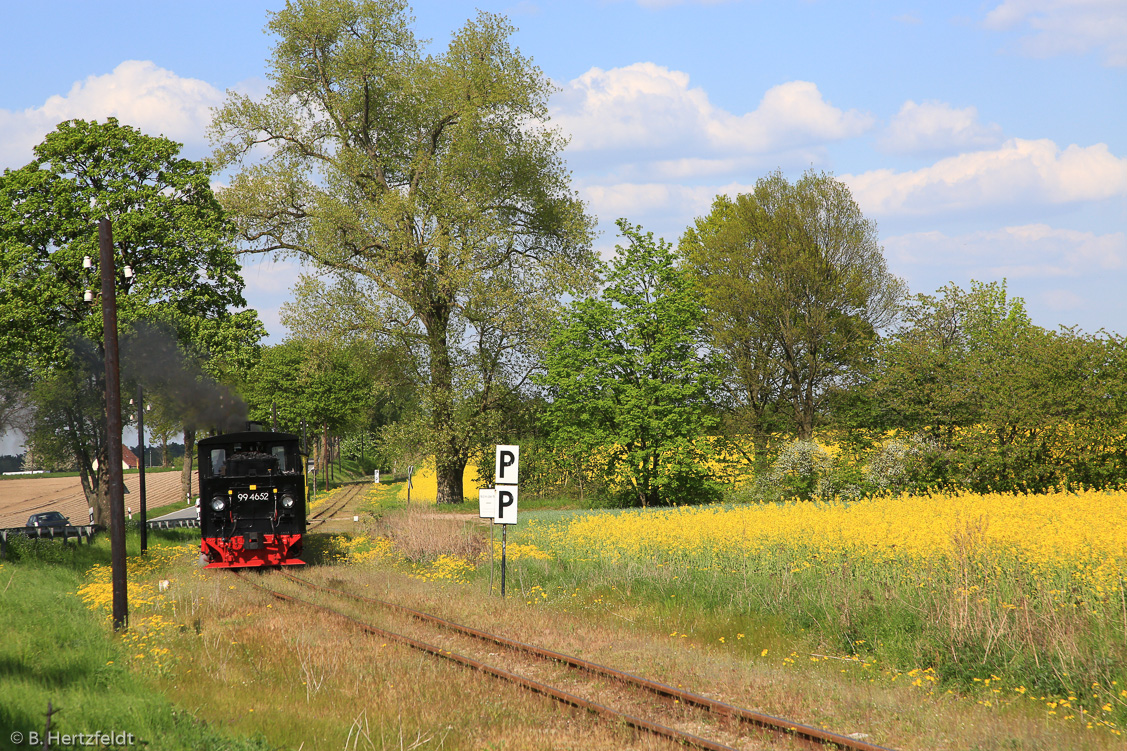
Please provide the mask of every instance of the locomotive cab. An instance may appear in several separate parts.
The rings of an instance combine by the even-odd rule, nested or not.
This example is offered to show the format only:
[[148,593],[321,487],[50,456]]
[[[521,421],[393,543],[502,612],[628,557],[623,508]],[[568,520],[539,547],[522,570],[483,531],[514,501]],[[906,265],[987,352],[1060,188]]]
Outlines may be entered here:
[[293,565],[304,565],[298,557],[306,522],[304,465],[296,435],[283,433],[247,432],[221,435],[200,440],[197,444],[200,494],[201,560],[208,568]]

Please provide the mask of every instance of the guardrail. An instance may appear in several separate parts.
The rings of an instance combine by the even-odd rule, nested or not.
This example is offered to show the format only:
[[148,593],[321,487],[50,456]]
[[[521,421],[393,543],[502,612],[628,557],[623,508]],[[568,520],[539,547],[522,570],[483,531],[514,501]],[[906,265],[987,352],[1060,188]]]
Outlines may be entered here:
[[147,528],[152,529],[192,528],[200,527],[199,519],[193,518],[187,519],[165,520],[156,520],[147,522]]
[[94,525],[72,526],[68,525],[64,527],[55,526],[19,527],[0,529],[0,560],[6,559],[9,536],[20,535],[42,539],[61,539],[64,543],[72,539],[80,542],[84,538],[89,545],[95,533],[101,530]]
[[[39,539],[61,540],[65,543],[73,539],[79,542],[85,540],[89,545],[96,533],[105,531],[104,527],[92,524],[79,526],[52,526],[0,528],[0,560],[6,560],[9,538],[18,535]],[[199,520],[194,518],[158,521],[151,521],[146,524],[149,529],[197,528],[201,525]]]

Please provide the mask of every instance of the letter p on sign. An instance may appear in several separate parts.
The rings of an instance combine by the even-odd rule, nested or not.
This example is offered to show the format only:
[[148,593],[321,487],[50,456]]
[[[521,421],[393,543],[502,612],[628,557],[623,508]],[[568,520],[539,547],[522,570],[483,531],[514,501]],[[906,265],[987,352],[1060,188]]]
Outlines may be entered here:
[[517,524],[518,502],[518,490],[517,486],[499,486],[496,490],[496,515],[494,519],[495,523],[500,524]]
[[514,485],[518,484],[519,468],[519,446],[515,445],[496,445],[495,484],[509,484]]

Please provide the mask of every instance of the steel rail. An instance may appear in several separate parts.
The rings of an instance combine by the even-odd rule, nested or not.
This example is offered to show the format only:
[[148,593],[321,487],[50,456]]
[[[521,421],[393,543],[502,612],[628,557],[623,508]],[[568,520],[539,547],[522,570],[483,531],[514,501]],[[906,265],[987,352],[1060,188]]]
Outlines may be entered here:
[[282,570],[284,577],[310,588],[378,605],[468,636],[543,658],[553,660],[593,674],[644,688],[666,699],[675,699],[681,703],[705,709],[723,718],[736,719],[755,726],[824,745],[834,744],[848,751],[894,751],[892,749],[789,720],[757,712],[706,697],[639,676],[578,658],[458,624],[443,618],[397,604],[313,583]]
[[591,701],[549,685],[413,638],[377,627],[329,607],[285,594],[248,580],[239,571],[232,571],[243,582],[284,602],[301,604],[334,615],[355,625],[365,632],[385,639],[403,644],[420,651],[513,683],[533,692],[546,696],[563,704],[588,711],[599,716],[623,723],[630,727],[657,735],[681,744],[711,751],[739,751],[739,749],[621,712],[605,705]]
[[307,531],[314,526],[319,526],[327,522],[331,516],[342,508],[358,494],[361,484],[357,483],[353,483],[348,486],[345,492],[342,493],[342,498],[331,506],[321,510],[307,519]]

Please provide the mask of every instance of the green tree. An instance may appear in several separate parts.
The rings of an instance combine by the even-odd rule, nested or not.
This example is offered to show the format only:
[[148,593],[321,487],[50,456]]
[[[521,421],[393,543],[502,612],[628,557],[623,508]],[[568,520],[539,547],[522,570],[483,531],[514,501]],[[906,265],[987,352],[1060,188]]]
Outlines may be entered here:
[[[917,294],[904,304],[901,324],[882,344],[877,372],[879,377],[879,402],[886,413],[889,426],[927,430],[935,441],[950,443],[957,428],[977,424],[983,417],[984,377],[997,373],[997,367],[1004,356],[1003,343],[1028,330],[1031,324],[1022,299],[1007,296],[1005,284],[972,282],[967,292],[951,283],[933,295]],[[981,371],[992,361],[989,372]]]
[[172,467],[169,443],[182,431],[183,423],[179,415],[159,396],[152,396],[146,395],[146,404],[152,404],[152,410],[146,413],[145,418],[146,432],[161,446],[161,467],[166,469]]
[[27,390],[10,377],[0,371],[0,438],[9,432],[18,431],[26,433],[28,429],[28,420],[30,416],[29,401]]
[[[34,149],[35,159],[25,167],[0,175],[0,370],[19,383],[72,383],[77,389],[66,420],[54,401],[37,414],[37,434],[53,433],[71,444],[88,500],[97,510],[98,522],[109,515],[104,495],[105,451],[105,414],[90,414],[93,395],[104,393],[102,318],[98,306],[83,302],[83,290],[98,287],[96,271],[83,270],[83,256],[99,257],[96,219],[109,218],[113,223],[117,276],[119,325],[126,339],[137,321],[153,321],[169,327],[181,341],[206,352],[209,345],[198,334],[223,328],[230,307],[246,305],[241,296],[243,284],[233,250],[233,231],[211,191],[206,166],[179,157],[180,145],[164,138],[147,136],[111,118],[103,123],[76,120],[62,123]],[[246,332],[260,328],[253,310],[241,314],[239,330]],[[127,280],[121,269],[128,263],[136,274]],[[86,412],[85,422],[74,417],[77,410]],[[94,473],[89,462],[98,459],[99,471]],[[90,431],[91,419],[100,427]]]
[[725,362],[732,398],[749,414],[752,433],[762,436],[775,427],[774,415],[785,414],[799,439],[809,439],[830,388],[858,367],[876,342],[879,330],[893,321],[906,288],[903,281],[888,272],[874,224],[863,216],[846,186],[827,174],[808,171],[793,185],[779,171],[758,180],[753,193],[717,198],[710,213],[686,232],[680,244],[708,310],[713,344]]
[[373,389],[374,357],[357,346],[337,347],[314,341],[291,338],[281,344],[265,348],[258,364],[249,374],[242,391],[247,401],[251,419],[270,425],[276,410],[280,430],[300,433],[303,422],[310,428],[321,433],[317,466],[324,467],[328,462],[328,434],[367,425],[381,393]]
[[1021,298],[1007,295],[1006,284],[972,282],[967,292],[951,283],[933,295],[918,294],[905,306],[902,325],[882,344],[867,398],[881,408],[880,425],[926,433],[931,441],[950,456],[941,466],[932,465],[930,480],[986,491],[1044,490],[1068,479],[1104,486],[1123,476],[1124,463],[1114,457],[1122,451],[1123,415],[1127,400],[1123,378],[1123,340],[1109,335],[1088,337],[1070,328],[1052,332],[1032,324]]
[[679,267],[672,246],[620,218],[618,225],[627,242],[610,265],[607,287],[600,296],[573,303],[554,332],[544,356],[545,372],[541,379],[551,401],[545,415],[557,443],[601,464],[605,475],[630,503],[643,506],[710,499],[704,463],[710,452],[706,435],[716,422],[709,412],[709,396],[716,383],[709,364],[698,356],[704,314],[687,273]]
[[[494,332],[511,294],[525,310],[552,311],[561,292],[584,287],[595,262],[589,246],[592,224],[572,190],[560,154],[564,140],[546,125],[550,82],[509,43],[512,29],[502,17],[483,13],[454,34],[445,53],[422,54],[406,4],[398,0],[298,0],[270,17],[268,27],[278,38],[270,64],[271,91],[260,101],[233,94],[215,116],[212,132],[219,164],[242,166],[220,198],[236,218],[248,251],[299,257],[313,264],[319,278],[305,280],[322,298],[342,301],[337,310],[351,309],[373,337],[390,337],[411,345],[424,388],[422,403],[428,417],[427,441],[436,457],[439,502],[462,501],[462,473],[468,453],[465,434],[488,406],[483,379],[471,369],[475,347],[473,332]],[[543,321],[548,315],[539,311],[520,326]],[[517,344],[516,328],[504,332],[506,342]]]

